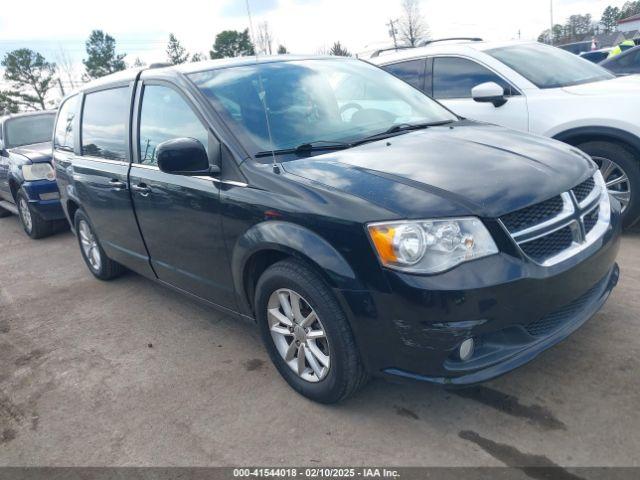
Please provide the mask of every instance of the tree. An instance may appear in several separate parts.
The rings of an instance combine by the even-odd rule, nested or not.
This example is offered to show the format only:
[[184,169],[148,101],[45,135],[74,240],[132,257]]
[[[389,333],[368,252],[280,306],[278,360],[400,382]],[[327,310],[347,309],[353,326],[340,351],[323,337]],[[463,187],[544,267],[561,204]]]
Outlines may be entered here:
[[617,29],[617,23],[620,18],[621,11],[618,7],[607,6],[601,16],[600,24],[601,24],[605,33],[610,33]]
[[265,21],[258,25],[257,48],[258,52],[267,55],[272,55],[272,44],[273,40],[272,35],[269,28],[268,22]]
[[166,50],[167,56],[169,63],[175,65],[184,63],[189,60],[190,54],[186,50],[180,43],[173,33],[169,33],[169,39]]
[[333,44],[329,51],[329,55],[340,56],[349,57],[352,55],[351,54],[346,48],[342,46],[340,42],[338,41]]
[[233,57],[255,55],[255,49],[249,37],[248,29],[241,32],[233,30],[226,30],[219,33],[216,37],[212,50],[210,50],[210,58],[215,59]]
[[277,52],[278,55],[287,54],[289,53],[287,49],[284,45],[280,44],[278,47]]
[[133,68],[141,68],[146,66],[146,63],[143,61],[138,57],[137,56],[132,65]]
[[418,0],[402,0],[402,16],[399,22],[399,31],[400,37],[407,45],[416,46],[419,40],[429,38],[429,30],[420,9]]
[[581,36],[594,33],[593,23],[592,20],[592,16],[589,14],[583,15],[578,14],[574,15],[571,15],[567,21],[566,24],[570,38],[574,41],[577,37]]
[[75,73],[74,64],[70,56],[67,51],[62,48],[62,46],[59,46],[58,50],[54,57],[56,61],[57,70],[59,80],[66,76],[66,81],[72,90],[76,88],[76,80]]
[[628,1],[622,6],[619,19],[623,19],[640,13],[640,0],[634,1]]
[[7,91],[0,91],[0,115],[6,115],[14,113],[18,113],[19,109],[19,104],[15,98],[15,92]]
[[56,70],[56,64],[47,62],[41,54],[26,48],[23,48],[7,53],[2,61],[2,66],[5,67],[4,79],[12,83],[13,92],[9,92],[9,97],[21,105],[35,109],[46,109],[46,98],[48,91],[52,88]]
[[124,61],[125,54],[117,54],[115,50],[116,43],[114,38],[100,30],[93,30],[85,44],[88,58],[82,60],[86,70],[86,76],[93,79],[126,69],[126,65]]
[[193,63],[202,61],[206,59],[206,54],[202,53],[194,53],[191,58],[191,62]]

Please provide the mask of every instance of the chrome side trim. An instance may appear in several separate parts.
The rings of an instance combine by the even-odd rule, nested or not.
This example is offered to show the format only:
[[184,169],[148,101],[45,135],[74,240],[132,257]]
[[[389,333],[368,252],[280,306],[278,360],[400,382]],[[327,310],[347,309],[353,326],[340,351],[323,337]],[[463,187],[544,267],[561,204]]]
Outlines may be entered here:
[[[250,186],[247,183],[229,180],[222,180],[214,177],[204,176],[192,176],[191,178],[205,181],[210,182],[232,186],[241,187],[246,187]],[[151,165],[136,164],[132,164],[132,167],[145,169],[159,171],[159,167]]]

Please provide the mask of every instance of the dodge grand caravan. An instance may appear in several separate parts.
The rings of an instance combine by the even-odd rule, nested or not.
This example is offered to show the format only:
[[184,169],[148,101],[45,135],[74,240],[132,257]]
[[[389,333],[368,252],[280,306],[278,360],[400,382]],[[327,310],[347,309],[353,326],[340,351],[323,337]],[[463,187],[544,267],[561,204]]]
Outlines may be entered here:
[[116,277],[127,268],[236,316],[256,320],[270,356],[281,375],[298,392],[319,402],[336,402],[355,392],[372,375],[419,380],[449,386],[464,386],[488,380],[522,365],[578,328],[602,306],[620,274],[615,260],[619,245],[620,203],[608,195],[601,175],[590,157],[560,142],[461,119],[414,88],[372,65],[354,59],[282,57],[260,59],[235,59],[122,72],[93,82],[60,104],[53,152],[64,209],[77,235],[82,256],[93,276],[105,281]]

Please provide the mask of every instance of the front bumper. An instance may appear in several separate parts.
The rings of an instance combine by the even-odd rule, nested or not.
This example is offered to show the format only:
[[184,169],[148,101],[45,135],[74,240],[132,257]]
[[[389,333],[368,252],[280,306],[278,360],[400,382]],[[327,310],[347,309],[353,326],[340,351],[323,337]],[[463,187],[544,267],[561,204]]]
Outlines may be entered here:
[[[452,386],[464,386],[486,381],[508,372],[530,361],[542,352],[565,338],[582,325],[600,309],[619,280],[619,268],[615,262],[620,240],[620,223],[619,208],[613,208],[610,226],[601,238],[586,251],[552,268],[545,268],[509,254],[503,253],[468,263],[440,275],[418,276],[386,271],[390,292],[342,292],[351,314],[351,322],[363,361],[371,373],[396,378],[405,378]],[[471,337],[476,341],[476,349],[471,359],[463,363],[455,356],[462,341]]]
[[61,205],[59,193],[57,185],[55,181],[41,180],[36,181],[26,182],[22,183],[22,189],[26,192],[30,205],[35,212],[46,221],[52,221],[66,219],[65,215]]

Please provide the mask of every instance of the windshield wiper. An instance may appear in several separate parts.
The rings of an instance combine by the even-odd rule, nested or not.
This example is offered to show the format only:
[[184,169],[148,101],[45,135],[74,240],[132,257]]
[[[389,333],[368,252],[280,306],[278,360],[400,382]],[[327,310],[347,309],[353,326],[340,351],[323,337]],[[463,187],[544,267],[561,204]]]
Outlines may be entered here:
[[273,155],[296,154],[302,154],[315,151],[334,150],[340,150],[350,148],[354,145],[352,144],[343,142],[327,141],[319,140],[317,141],[307,142],[292,148],[281,149],[275,150],[261,151],[253,155],[257,158],[266,157]]
[[361,139],[353,142],[353,145],[357,145],[378,140],[383,139],[398,133],[429,128],[429,127],[445,125],[454,122],[454,120],[446,120],[444,121],[412,124],[410,123],[402,123],[393,125],[384,131]]

